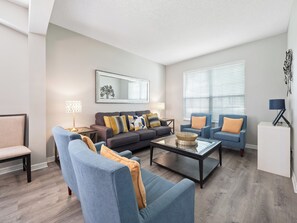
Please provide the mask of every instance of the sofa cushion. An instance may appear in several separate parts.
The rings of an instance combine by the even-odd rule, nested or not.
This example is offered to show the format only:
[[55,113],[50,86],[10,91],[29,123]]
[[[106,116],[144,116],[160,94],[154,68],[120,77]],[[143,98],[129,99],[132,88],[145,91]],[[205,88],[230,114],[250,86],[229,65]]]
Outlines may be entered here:
[[3,160],[16,157],[25,155],[30,154],[31,154],[31,150],[24,146],[11,146],[13,147],[0,148],[0,160]]
[[129,132],[127,133],[122,133],[114,136],[114,137],[107,139],[107,146],[111,148],[113,148],[121,146],[128,145],[130,144],[139,142],[140,138],[139,135],[133,132]]
[[183,128],[183,132],[190,132],[198,134],[198,136],[201,136],[201,130],[197,129],[189,128]]
[[161,124],[157,113],[150,113],[152,114],[148,114],[147,117],[149,124],[150,127],[152,128],[161,126]]
[[173,183],[150,172],[142,168],[141,170],[142,178],[143,183],[145,188],[147,200],[147,205],[151,204],[154,201],[167,191],[172,187],[175,185]]
[[144,118],[147,128],[150,128],[150,124],[148,118],[149,115],[153,113],[148,113],[150,114],[143,114],[142,117]]
[[142,111],[137,111],[135,112],[137,116],[142,116],[144,114],[150,114],[151,113],[150,110],[144,110]]
[[227,132],[236,134],[240,134],[239,133],[242,127],[243,122],[243,118],[235,119],[230,118],[226,117],[224,117],[223,122],[222,130],[223,132]]
[[138,208],[141,209],[146,207],[146,193],[145,188],[143,183],[140,169],[140,165],[137,161],[129,159],[125,157],[123,157],[117,154],[105,146],[103,145],[99,154],[107,158],[120,163],[128,167],[130,171],[131,176],[136,197],[138,205]]
[[107,116],[119,116],[119,112],[98,112],[98,114],[97,112],[95,116],[96,120],[96,124],[98,125],[105,126],[104,118],[102,117]]
[[142,130],[142,129],[146,129],[148,128],[146,124],[145,119],[143,116],[134,116],[134,127],[135,131]]
[[139,135],[141,141],[145,140],[154,139],[156,136],[156,131],[149,129],[141,129],[143,130],[139,130],[134,133],[140,134]]
[[129,121],[128,116],[134,116],[137,114],[133,111],[127,111],[123,112],[120,112],[121,117],[123,114],[126,118],[128,129],[129,127]]
[[192,116],[192,118],[191,122],[192,126],[191,127],[195,129],[203,129],[201,128],[205,127],[206,123],[206,116]]
[[96,153],[97,153],[97,150],[93,142],[88,136],[80,135],[82,140],[87,146],[90,150]]
[[219,140],[223,140],[235,142],[239,142],[240,140],[240,135],[238,134],[229,133],[225,132],[217,132],[214,134],[214,138]]
[[0,134],[1,138],[0,143],[0,148],[4,148],[9,147],[24,145],[24,141],[25,129],[25,124],[26,120],[25,119],[25,115],[15,115],[11,116],[1,116],[0,119]]
[[134,131],[135,129],[135,121],[134,117],[138,117],[136,116],[134,116],[128,115],[128,125],[129,131]]
[[169,135],[171,131],[171,128],[167,126],[161,126],[152,128],[151,129],[156,131],[156,135],[159,136]]
[[124,133],[129,131],[128,130],[126,119],[126,116],[122,115],[123,116],[104,116],[104,120],[106,127],[111,128],[112,128],[114,136],[120,133]]

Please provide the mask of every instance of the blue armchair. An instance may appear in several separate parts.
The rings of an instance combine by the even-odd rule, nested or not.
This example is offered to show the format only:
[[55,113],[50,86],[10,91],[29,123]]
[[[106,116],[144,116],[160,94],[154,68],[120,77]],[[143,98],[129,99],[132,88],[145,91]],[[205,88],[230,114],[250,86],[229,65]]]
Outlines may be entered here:
[[[68,194],[71,195],[73,190],[74,194],[78,197],[79,200],[79,195],[75,176],[68,149],[69,141],[77,139],[81,139],[81,136],[79,134],[68,131],[61,127],[57,126],[52,129],[53,136],[56,144],[59,155],[62,174],[64,179],[68,186]],[[132,153],[129,151],[125,151],[119,154],[121,155],[130,158],[132,157]],[[101,146],[105,144],[104,142],[100,142],[95,144],[95,146],[98,152],[100,151],[101,147]]]
[[[210,137],[210,133],[212,118],[211,114],[205,113],[192,113],[191,115],[190,124],[184,124],[180,126],[180,131],[183,132],[192,132],[198,134],[198,136],[205,138],[209,138]],[[192,124],[192,118],[193,116],[196,117],[206,116],[206,125],[201,130],[197,129],[191,128]]]
[[[214,128],[212,128],[210,132],[212,140],[213,138],[222,142],[222,146],[225,147],[236,150],[240,150],[240,155],[243,156],[246,143],[246,138],[247,120],[247,116],[245,115],[232,115],[226,114],[222,115],[219,115],[219,122],[218,127]],[[243,122],[241,130],[239,134],[235,134],[221,131],[223,125],[224,117],[236,119],[243,118]]]
[[141,168],[142,177],[146,192],[147,207],[139,210],[138,208],[130,172],[127,166],[121,164],[108,159],[99,154],[97,155],[85,148],[87,146],[80,140],[75,140],[70,142],[69,149],[71,159],[76,177],[81,200],[82,212],[86,223],[104,222],[121,223],[162,223],[166,222],[177,223],[194,223],[194,209],[195,185],[192,181],[185,179],[176,184],[168,181]]

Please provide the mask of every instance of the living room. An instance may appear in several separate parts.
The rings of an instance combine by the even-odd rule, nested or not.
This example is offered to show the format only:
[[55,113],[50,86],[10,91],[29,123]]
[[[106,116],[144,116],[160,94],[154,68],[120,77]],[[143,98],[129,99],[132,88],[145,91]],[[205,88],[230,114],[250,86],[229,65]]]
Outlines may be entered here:
[[[2,75],[1,115],[25,113],[28,115],[28,129],[27,138],[31,152],[32,183],[28,183],[19,161],[0,163],[0,222],[66,222],[83,221],[80,203],[73,195],[68,197],[66,184],[59,168],[54,161],[55,151],[55,142],[52,131],[55,126],[72,127],[73,116],[65,111],[65,101],[81,101],[81,112],[75,115],[75,125],[89,127],[95,123],[95,113],[100,112],[115,112],[151,110],[158,113],[161,118],[174,119],[175,132],[179,132],[182,124],[189,123],[190,117],[185,115],[184,111],[192,109],[185,106],[185,88],[184,73],[191,71],[208,70],[240,62],[244,63],[244,95],[243,113],[248,119],[245,153],[242,158],[237,151],[223,149],[222,162],[206,182],[204,188],[200,189],[199,183],[195,183],[195,222],[295,222],[297,218],[295,211],[297,203],[296,169],[295,161],[296,133],[294,129],[296,125],[296,85],[294,81],[295,62],[294,53],[297,48],[296,42],[297,2],[293,0],[259,1],[225,1],[221,2],[187,1],[183,3],[175,1],[149,2],[91,1],[87,2],[46,0],[42,5],[36,0],[7,0],[0,2],[1,64],[0,68]],[[260,122],[272,122],[278,113],[269,109],[269,99],[285,99],[286,111],[284,115],[291,123],[291,173],[289,178],[257,170],[258,126]],[[149,81],[149,103],[96,103],[96,88],[95,69]],[[150,167],[149,160],[150,151],[149,147],[132,153],[141,159],[141,167],[176,183],[185,177],[154,164]],[[291,93],[287,94],[287,86],[284,82],[284,61],[288,48],[293,50]],[[213,115],[212,127],[218,126],[218,115]],[[44,216],[39,216],[39,210],[44,212]],[[221,211],[219,205],[225,206]],[[161,108],[155,105],[162,104]]]

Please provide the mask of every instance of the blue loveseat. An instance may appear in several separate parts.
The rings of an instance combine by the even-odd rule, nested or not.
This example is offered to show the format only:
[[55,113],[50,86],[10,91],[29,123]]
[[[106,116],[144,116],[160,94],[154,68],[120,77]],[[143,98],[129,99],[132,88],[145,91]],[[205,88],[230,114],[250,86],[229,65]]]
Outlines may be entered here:
[[81,140],[75,140],[70,142],[69,147],[69,151],[77,182],[84,219],[86,223],[104,222],[105,223],[190,223],[194,223],[194,209],[195,185],[192,181],[185,179],[176,184],[172,183],[142,168],[141,173],[146,192],[147,207],[139,210],[138,208],[130,172],[127,166],[121,164],[108,159],[98,154],[91,152]]

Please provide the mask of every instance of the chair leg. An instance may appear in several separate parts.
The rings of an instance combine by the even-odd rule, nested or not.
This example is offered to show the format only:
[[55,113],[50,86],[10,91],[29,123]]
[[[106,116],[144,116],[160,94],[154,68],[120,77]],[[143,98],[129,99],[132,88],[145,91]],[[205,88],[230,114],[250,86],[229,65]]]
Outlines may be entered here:
[[27,181],[28,183],[31,182],[31,154],[27,155],[26,159],[27,163],[26,162],[27,177]]
[[240,156],[243,157],[244,155],[244,150],[242,148],[240,151]]
[[68,195],[71,196],[72,194],[72,192],[70,188],[68,186]]
[[27,170],[26,169],[26,161],[25,163],[26,158],[25,157],[21,158],[23,159],[23,171]]

